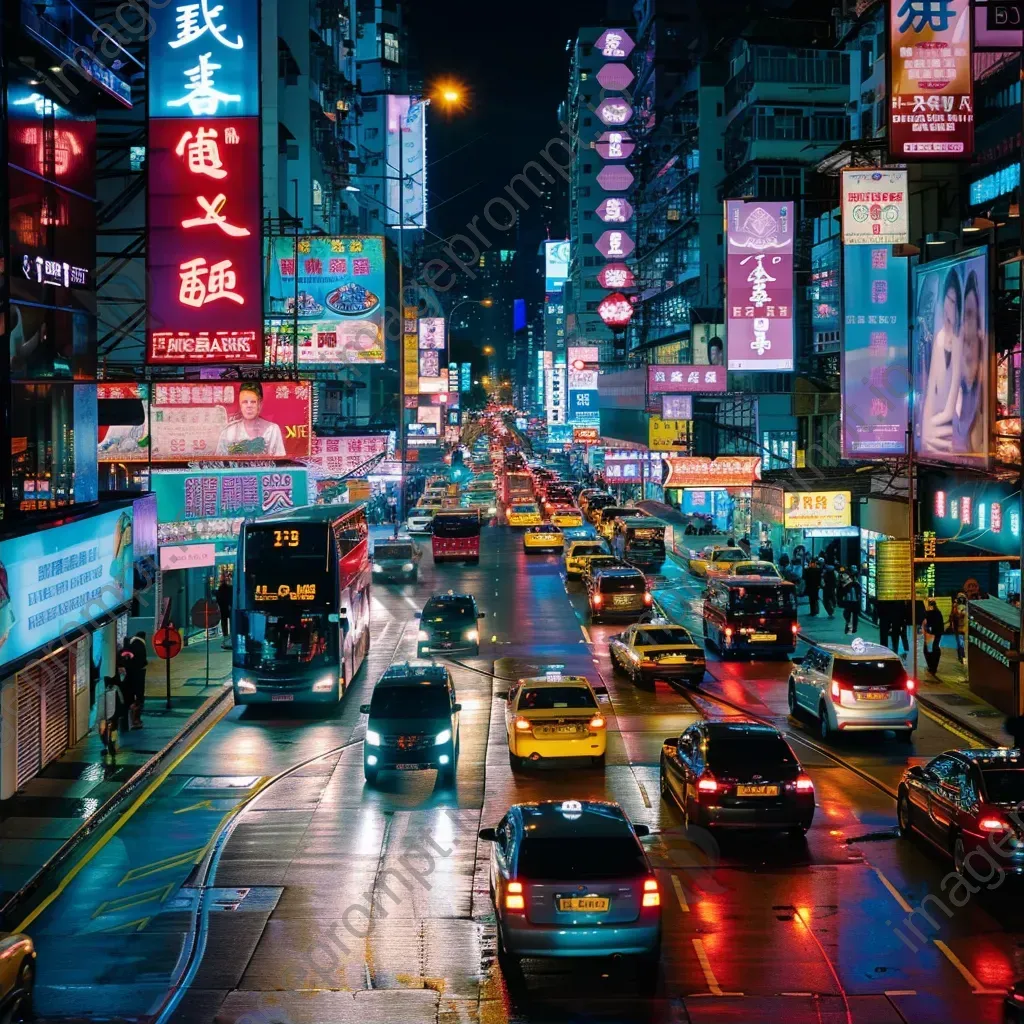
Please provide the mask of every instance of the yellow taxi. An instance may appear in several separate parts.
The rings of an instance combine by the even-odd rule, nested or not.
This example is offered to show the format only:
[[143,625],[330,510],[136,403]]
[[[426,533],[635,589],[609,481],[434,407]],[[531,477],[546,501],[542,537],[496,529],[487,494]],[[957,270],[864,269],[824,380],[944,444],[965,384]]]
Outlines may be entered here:
[[33,991],[36,974],[36,951],[30,938],[23,934],[0,932],[0,1020],[18,1021],[34,1019],[32,1011]]
[[585,538],[573,541],[565,548],[564,556],[567,578],[578,578],[582,576],[591,558],[601,555],[609,555],[610,551],[606,541],[597,538],[589,539]]
[[561,531],[558,527],[551,524],[543,524],[527,528],[523,536],[523,548],[528,554],[532,551],[562,551],[563,539]]
[[508,690],[506,716],[510,766],[515,770],[523,767],[526,762],[535,763],[545,759],[589,757],[594,766],[604,766],[606,747],[606,720],[597,703],[597,693],[607,693],[606,687],[595,687],[583,676],[563,675],[560,670],[551,670],[543,676],[520,679]]
[[525,527],[542,525],[542,518],[538,505],[534,502],[516,501],[508,507],[506,515],[508,525],[514,527]]
[[749,555],[741,548],[716,545],[710,545],[689,559],[688,566],[690,573],[699,578],[709,578],[714,576],[728,575],[735,564],[749,560]]
[[574,506],[566,505],[555,505],[550,512],[550,522],[559,527],[574,527],[583,525],[583,515],[581,511]]

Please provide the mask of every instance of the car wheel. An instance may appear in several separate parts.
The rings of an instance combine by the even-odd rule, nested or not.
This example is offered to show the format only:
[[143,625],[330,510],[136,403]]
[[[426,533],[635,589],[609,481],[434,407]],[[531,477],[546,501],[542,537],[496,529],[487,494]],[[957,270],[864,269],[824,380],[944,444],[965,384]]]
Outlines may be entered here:
[[606,759],[605,753],[600,755],[591,757],[591,762],[592,766],[603,769],[605,767]]
[[378,769],[364,765],[364,777],[366,782],[371,785],[375,785],[378,775]]
[[614,653],[610,651],[609,652],[613,675],[621,676],[625,674],[625,670]]
[[819,735],[822,741],[829,741],[833,735],[833,731],[830,725],[826,709],[823,703],[818,709],[819,719]]
[[499,965],[504,976],[508,988],[512,993],[521,989],[525,982],[523,975],[519,956],[509,951],[504,943],[500,923],[497,927],[497,953]]
[[897,817],[899,833],[901,837],[907,838],[911,836],[913,829],[909,796],[906,790],[901,790],[898,795],[897,806]]
[[966,847],[962,835],[958,833],[954,838],[951,847],[954,869],[959,875],[964,876],[965,872]]
[[456,778],[456,766],[453,762],[438,769],[438,780],[443,787],[450,787],[454,786]]
[[799,708],[798,707],[795,684],[791,677],[788,686],[788,708],[790,716],[797,717]]
[[18,974],[15,987],[21,993],[12,1009],[11,1021],[16,1022],[29,1021],[34,1019],[33,1004],[33,995],[35,980],[35,966],[31,959],[26,959],[22,964]]
[[898,733],[898,739],[903,743],[909,745],[913,744],[914,740],[913,730],[907,729]]
[[513,772],[521,770],[523,766],[523,759],[515,755],[510,750],[509,755],[509,765]]

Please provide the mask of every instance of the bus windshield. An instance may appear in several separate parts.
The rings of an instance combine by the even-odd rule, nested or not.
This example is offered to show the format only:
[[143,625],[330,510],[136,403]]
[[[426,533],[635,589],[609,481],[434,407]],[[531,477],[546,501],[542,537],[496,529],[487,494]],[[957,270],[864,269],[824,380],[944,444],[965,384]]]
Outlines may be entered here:
[[305,670],[320,666],[337,666],[337,626],[329,622],[327,613],[302,611],[289,609],[283,614],[269,614],[253,611],[243,613],[246,629],[239,632],[239,640],[244,642],[244,650],[236,653],[235,664],[241,667],[271,674],[289,674],[298,669]]
[[434,537],[463,538],[476,536],[480,535],[480,523],[479,518],[476,514],[454,515],[448,515],[440,513],[434,517],[433,526],[433,533]]
[[766,614],[767,613],[786,613],[795,614],[796,610],[794,591],[791,586],[778,586],[740,587],[730,588],[730,607],[733,612]]
[[627,546],[632,549],[664,549],[665,533],[664,527],[645,527],[641,528],[629,528],[626,535]]

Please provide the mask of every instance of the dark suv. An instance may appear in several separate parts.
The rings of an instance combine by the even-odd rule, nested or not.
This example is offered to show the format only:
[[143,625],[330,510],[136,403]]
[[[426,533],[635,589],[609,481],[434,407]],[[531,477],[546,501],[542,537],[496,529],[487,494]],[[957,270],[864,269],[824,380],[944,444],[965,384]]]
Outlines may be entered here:
[[459,753],[459,729],[461,705],[457,703],[453,679],[445,666],[426,663],[409,662],[391,666],[376,684],[370,704],[361,705],[360,712],[369,715],[364,746],[364,775],[368,783],[374,783],[380,770],[421,770],[437,768],[441,780],[448,784],[454,779]]
[[457,653],[480,654],[478,620],[485,618],[484,612],[479,612],[473,595],[448,593],[444,595],[434,595],[427,602],[422,612],[417,615],[420,621],[417,642],[417,654],[420,658],[429,653]]
[[635,621],[653,608],[653,598],[647,587],[647,580],[643,573],[632,567],[599,569],[587,581],[588,600],[592,622],[620,619]]

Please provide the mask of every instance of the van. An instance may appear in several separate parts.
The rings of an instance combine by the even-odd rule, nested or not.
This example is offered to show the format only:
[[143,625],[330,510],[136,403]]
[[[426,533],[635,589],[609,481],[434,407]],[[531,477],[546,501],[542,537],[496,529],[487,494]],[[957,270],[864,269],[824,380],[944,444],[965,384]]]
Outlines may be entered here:
[[588,584],[588,603],[593,623],[610,620],[636,621],[652,610],[653,596],[647,588],[647,580],[643,573],[632,567],[603,569],[593,574]]
[[611,550],[621,559],[639,566],[650,567],[660,566],[665,561],[666,553],[665,539],[667,524],[653,517],[626,516],[615,519]]
[[736,653],[754,654],[777,653],[789,654],[795,650],[799,630],[795,586],[791,582],[765,577],[724,577],[713,578],[708,585],[703,602],[703,630],[707,644],[726,657]]

